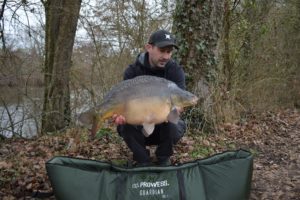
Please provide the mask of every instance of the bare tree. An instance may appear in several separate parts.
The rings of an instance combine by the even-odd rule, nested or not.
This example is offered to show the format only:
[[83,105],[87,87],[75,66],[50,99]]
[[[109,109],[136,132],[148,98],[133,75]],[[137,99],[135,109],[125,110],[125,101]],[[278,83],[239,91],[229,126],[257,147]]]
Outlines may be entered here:
[[70,109],[70,91],[69,84],[72,52],[81,3],[81,0],[49,0],[43,2],[45,7],[46,19],[45,64],[45,87],[43,111],[42,122],[42,132],[51,132],[63,129],[64,128],[69,125],[71,116]]

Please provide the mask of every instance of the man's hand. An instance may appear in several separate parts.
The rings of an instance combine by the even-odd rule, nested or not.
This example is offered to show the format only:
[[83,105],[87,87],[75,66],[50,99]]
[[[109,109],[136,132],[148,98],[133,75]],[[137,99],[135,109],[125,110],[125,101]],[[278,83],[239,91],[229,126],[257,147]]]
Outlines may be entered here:
[[125,117],[121,115],[114,114],[112,117],[113,118],[113,122],[117,125],[122,125],[126,123]]

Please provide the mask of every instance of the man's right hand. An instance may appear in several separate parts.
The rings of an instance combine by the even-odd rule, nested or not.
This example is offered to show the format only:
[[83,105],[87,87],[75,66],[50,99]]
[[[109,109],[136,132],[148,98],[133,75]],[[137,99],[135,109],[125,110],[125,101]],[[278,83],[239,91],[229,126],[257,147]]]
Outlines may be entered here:
[[117,125],[122,125],[126,123],[125,117],[121,115],[114,114],[112,117],[113,118],[113,122]]

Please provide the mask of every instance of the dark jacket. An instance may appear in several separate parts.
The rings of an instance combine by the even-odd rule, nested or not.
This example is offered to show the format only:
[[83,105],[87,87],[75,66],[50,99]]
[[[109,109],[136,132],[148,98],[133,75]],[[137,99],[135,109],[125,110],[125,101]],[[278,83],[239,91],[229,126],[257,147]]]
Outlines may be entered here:
[[142,53],[140,54],[139,54],[135,62],[135,63],[129,65],[127,69],[125,70],[124,75],[124,80],[133,78],[137,76],[144,75],[149,75],[166,78],[167,79],[177,84],[180,88],[185,89],[185,77],[184,72],[182,68],[176,61],[172,59],[168,62],[164,68],[154,68],[150,65],[148,57],[148,53]]

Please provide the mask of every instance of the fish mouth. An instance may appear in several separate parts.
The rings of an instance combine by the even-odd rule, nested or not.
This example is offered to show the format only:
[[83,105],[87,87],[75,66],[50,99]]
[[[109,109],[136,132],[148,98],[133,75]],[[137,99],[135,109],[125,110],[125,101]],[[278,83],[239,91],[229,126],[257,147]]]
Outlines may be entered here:
[[182,107],[187,107],[196,105],[199,99],[198,97],[194,96],[195,97],[191,97],[189,100],[185,101],[182,105]]

